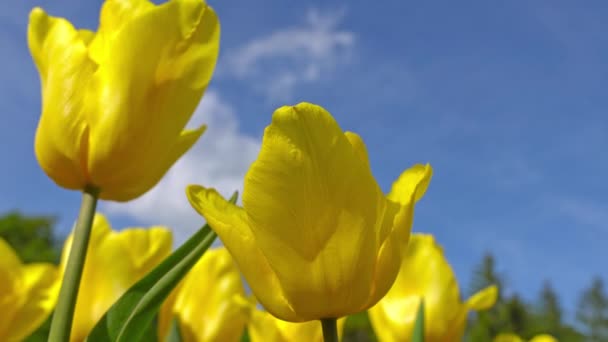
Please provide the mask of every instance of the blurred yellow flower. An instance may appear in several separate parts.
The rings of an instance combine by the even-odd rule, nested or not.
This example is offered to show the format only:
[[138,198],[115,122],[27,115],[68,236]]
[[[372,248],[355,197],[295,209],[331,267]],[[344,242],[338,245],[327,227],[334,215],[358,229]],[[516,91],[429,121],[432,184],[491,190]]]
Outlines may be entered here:
[[66,19],[48,16],[41,8],[34,8],[30,15],[28,34],[29,48],[40,75],[42,90],[42,112],[35,139],[35,150],[38,161],[45,173],[59,185],[69,189],[84,189],[87,185],[101,188],[101,199],[127,201],[142,195],[157,183],[176,160],[192,146],[204,131],[204,125],[194,130],[183,130],[189,120],[212,76],[219,49],[219,24],[214,11],[201,0],[173,0],[158,6],[147,0],[107,0],[102,7],[98,31],[77,30]]
[[9,342],[20,341],[27,337],[39,327],[47,318],[54,308],[59,290],[59,273],[55,265],[44,263],[23,264],[13,249],[0,237],[0,340]]
[[432,235],[418,234],[413,234],[410,241],[398,276],[393,286],[384,298],[375,306],[369,310],[370,320],[375,331],[381,341],[410,341],[420,301],[424,297],[425,309],[425,342],[461,341],[463,335],[469,310],[480,310],[489,308],[494,305],[497,297],[497,288],[493,286],[488,287],[475,294],[465,302],[461,303],[457,280],[450,266],[444,257],[442,249],[435,241]]
[[[119,232],[113,231],[105,217],[100,214],[96,214],[94,220],[76,306],[70,341],[83,341],[97,322],[116,300],[132,285],[150,271],[166,257],[170,254],[172,246],[172,236],[170,230],[164,227],[136,228],[128,228]],[[65,271],[73,236],[69,235],[64,245],[61,263],[61,271]]]
[[494,338],[493,342],[523,342],[523,341],[518,335],[510,333],[504,333],[499,335]]
[[552,336],[547,334],[541,334],[533,337],[529,342],[558,342],[558,340]]
[[[248,326],[248,331],[251,342],[324,342],[323,333],[320,321],[312,321],[300,323],[289,322],[278,319],[267,312],[253,309],[251,313],[251,317]],[[338,337],[341,339],[343,329],[346,317],[337,320]]]
[[188,188],[187,193],[191,204],[212,226],[235,259],[257,299],[272,314],[281,319],[294,322],[341,317],[362,311],[375,304],[390,289],[399,269],[401,252],[406,247],[412,225],[414,205],[424,194],[430,181],[432,170],[430,166],[417,165],[405,171],[394,184],[389,196],[383,195],[371,172],[365,147],[360,137],[352,132],[344,133],[331,115],[323,107],[302,102],[296,106],[284,106],[275,111],[271,125],[266,128],[260,154],[249,170],[245,178],[242,208],[229,203],[214,190],[194,185]]
[[241,280],[241,276],[232,258],[226,249],[222,247],[212,250],[208,250],[176,288],[170,297],[163,305],[159,319],[159,336],[163,339],[167,334],[174,318],[178,319],[182,339],[186,342],[195,341],[201,342],[206,341],[240,341],[246,324],[247,312],[239,302],[239,298],[245,294]]
[[[494,338],[493,342],[521,342],[525,341],[517,335],[512,333],[504,333],[500,334]],[[558,342],[558,340],[552,336],[547,334],[541,334],[533,337],[529,342]]]

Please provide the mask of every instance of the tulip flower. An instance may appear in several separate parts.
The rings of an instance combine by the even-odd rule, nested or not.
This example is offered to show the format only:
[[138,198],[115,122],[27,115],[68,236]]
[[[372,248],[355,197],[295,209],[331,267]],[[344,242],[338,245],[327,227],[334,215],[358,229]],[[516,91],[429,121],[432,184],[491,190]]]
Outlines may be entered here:
[[[134,284],[170,254],[172,246],[172,236],[170,230],[164,227],[136,228],[128,228],[117,232],[112,230],[110,225],[104,216],[96,213],[94,220],[77,301],[70,341],[83,341],[97,322],[116,300]],[[70,234],[64,245],[60,269],[65,270],[73,238]]]
[[552,336],[547,334],[541,334],[533,337],[529,342],[558,342],[558,340]]
[[424,299],[424,316],[425,342],[461,341],[465,328],[467,315],[470,310],[481,310],[489,308],[494,305],[497,297],[497,286],[490,286],[477,293],[462,304],[460,298],[457,280],[440,247],[431,235],[419,234],[413,234],[404,257],[399,274],[392,287],[385,297],[369,310],[369,314],[372,325],[377,335],[381,341],[410,341],[412,335],[420,300]]
[[0,340],[10,342],[23,340],[36,330],[49,316],[55,305],[59,290],[58,271],[56,266],[48,263],[39,263],[23,264],[13,249],[0,237]]
[[[494,338],[493,342],[524,342],[518,335],[510,333],[504,333],[500,334]],[[547,334],[541,334],[533,337],[529,342],[558,342],[558,340],[552,336]]]
[[162,339],[168,332],[173,319],[177,319],[181,337],[184,342],[196,341],[200,342],[209,341],[240,341],[246,324],[247,314],[238,300],[245,294],[241,280],[241,276],[232,258],[226,249],[222,247],[206,251],[203,256],[174,290],[169,298],[163,305],[159,319],[159,335]]
[[[289,322],[278,319],[267,312],[253,309],[251,313],[251,317],[248,326],[248,331],[251,342],[324,342],[321,324],[319,321],[312,321],[300,323]],[[341,336],[346,319],[345,317],[337,321],[338,336]]]
[[212,76],[219,50],[219,23],[214,11],[201,0],[173,0],[158,6],[147,0],[106,0],[102,8],[97,32],[74,28],[67,20],[47,15],[41,8],[34,8],[29,16],[28,41],[31,54],[40,74],[42,89],[42,113],[35,137],[35,153],[43,171],[62,188],[83,190],[87,187],[99,188],[101,199],[127,201],[142,195],[156,184],[177,159],[193,145],[204,131],[205,125],[193,130],[184,130]]
[[504,334],[500,334],[494,338],[493,342],[523,342],[523,341],[518,335],[510,333],[502,333]]
[[388,291],[398,273],[402,250],[406,247],[412,225],[414,205],[425,193],[432,171],[430,166],[417,165],[404,172],[394,184],[388,197],[383,195],[371,172],[364,144],[359,136],[351,132],[344,133],[332,116],[322,107],[307,103],[302,103],[295,106],[284,106],[275,111],[271,123],[265,131],[260,153],[244,179],[243,207],[231,204],[214,190],[195,185],[188,187],[187,192],[191,204],[207,221],[233,256],[254,294],[267,311],[278,318],[293,322],[338,318],[362,311],[375,304]]

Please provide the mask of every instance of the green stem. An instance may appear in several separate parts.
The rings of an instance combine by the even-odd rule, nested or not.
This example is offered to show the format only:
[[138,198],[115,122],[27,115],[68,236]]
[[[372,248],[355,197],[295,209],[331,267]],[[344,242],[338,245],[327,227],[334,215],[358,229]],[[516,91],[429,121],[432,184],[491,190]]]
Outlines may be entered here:
[[330,319],[321,319],[322,328],[324,340],[324,342],[338,342],[337,323],[337,319],[333,318],[328,318]]
[[76,301],[85,260],[94,216],[99,193],[99,189],[88,185],[84,190],[79,215],[74,230],[72,244],[56,308],[53,317],[48,340],[54,342],[68,342],[70,337],[71,327],[75,309]]

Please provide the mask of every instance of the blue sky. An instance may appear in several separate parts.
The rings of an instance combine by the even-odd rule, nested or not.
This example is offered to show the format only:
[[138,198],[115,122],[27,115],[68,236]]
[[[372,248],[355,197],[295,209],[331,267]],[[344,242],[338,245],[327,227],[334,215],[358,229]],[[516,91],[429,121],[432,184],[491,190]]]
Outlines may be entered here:
[[[200,183],[217,187],[226,194],[241,186],[243,174],[257,153],[263,130],[277,106],[305,101],[321,104],[333,114],[344,129],[358,132],[367,143],[374,174],[385,191],[402,170],[415,163],[432,163],[436,173],[425,197],[418,206],[413,230],[435,234],[455,269],[462,287],[466,289],[472,270],[486,250],[493,252],[508,278],[508,290],[516,290],[533,299],[545,279],[551,280],[568,308],[574,308],[579,291],[589,284],[594,273],[607,278],[608,194],[608,114],[608,34],[608,3],[588,0],[579,8],[572,1],[438,2],[385,1],[375,5],[368,1],[326,1],[290,2],[278,1],[210,1],[222,23],[221,53],[214,80],[191,122],[209,124],[208,132],[151,193],[129,204],[101,203],[100,210],[109,215],[114,226],[166,224],[174,228],[179,242],[201,225],[202,219],[193,213],[182,194],[186,183]],[[67,17],[79,27],[96,28],[100,1],[26,1],[8,3],[0,16],[0,112],[3,120],[0,126],[0,212],[16,209],[32,214],[54,214],[60,218],[60,234],[65,235],[78,211],[79,194],[56,187],[39,168],[33,153],[33,139],[40,111],[40,83],[25,42],[29,9],[39,5],[53,15]]]

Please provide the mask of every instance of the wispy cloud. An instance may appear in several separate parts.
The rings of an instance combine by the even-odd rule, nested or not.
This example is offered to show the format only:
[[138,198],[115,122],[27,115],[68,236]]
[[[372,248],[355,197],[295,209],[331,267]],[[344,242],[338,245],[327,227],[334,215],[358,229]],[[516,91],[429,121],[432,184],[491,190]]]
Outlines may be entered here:
[[597,232],[601,232],[608,233],[608,203],[595,201],[587,199],[575,197],[562,197],[554,200],[556,207],[561,215],[571,220],[576,224],[593,228]]
[[176,242],[181,243],[205,222],[190,206],[185,195],[185,187],[190,184],[199,184],[215,188],[227,197],[235,190],[242,190],[243,177],[246,171],[257,155],[259,148],[258,140],[243,134],[239,130],[239,123],[232,107],[224,102],[216,91],[208,91],[190,122],[194,126],[204,122],[208,125],[208,129],[194,148],[178,161],[155,188],[140,198],[126,204],[110,203],[104,204],[104,209],[111,214],[128,216],[144,224],[160,224],[170,226],[174,231]]
[[255,38],[243,46],[229,51],[225,62],[221,64],[219,74],[228,76],[251,83],[255,90],[274,100],[285,100],[290,98],[295,88],[299,85],[321,81],[324,74],[332,72],[337,66],[350,60],[355,44],[355,35],[352,31],[340,30],[338,27],[344,17],[344,11],[322,13],[318,10],[312,9],[307,12],[302,24],[276,31],[267,36]]

